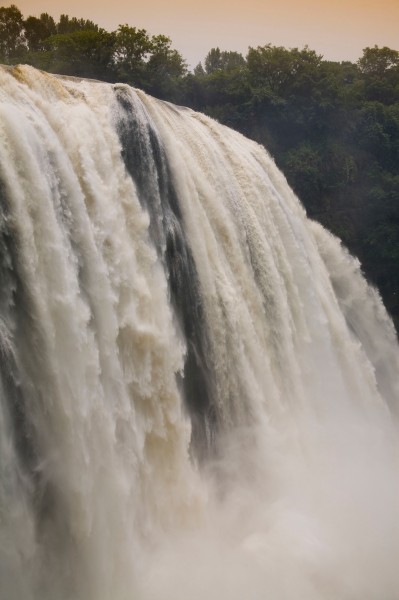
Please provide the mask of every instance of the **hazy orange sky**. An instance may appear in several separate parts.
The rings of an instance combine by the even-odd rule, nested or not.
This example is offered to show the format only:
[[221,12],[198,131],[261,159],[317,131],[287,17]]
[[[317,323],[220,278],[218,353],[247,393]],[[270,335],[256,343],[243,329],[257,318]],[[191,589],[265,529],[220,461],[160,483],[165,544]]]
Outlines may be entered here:
[[174,47],[180,51],[192,67],[202,60],[211,47],[217,46],[225,50],[236,50],[245,53],[248,47],[270,43],[287,47],[302,47],[306,44],[329,60],[357,60],[366,46],[379,45],[399,49],[399,0],[173,0],[116,0],[102,4],[97,0],[13,0],[25,16],[47,12],[57,18],[63,13],[78,17],[89,18],[108,30],[112,30],[122,23],[146,29],[151,34],[162,33],[172,38]]

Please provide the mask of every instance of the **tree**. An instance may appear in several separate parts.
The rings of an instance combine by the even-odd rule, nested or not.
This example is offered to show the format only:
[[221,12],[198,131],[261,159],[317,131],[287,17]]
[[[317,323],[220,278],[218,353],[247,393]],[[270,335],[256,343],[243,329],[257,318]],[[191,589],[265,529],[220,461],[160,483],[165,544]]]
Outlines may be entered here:
[[201,62],[199,62],[194,69],[194,71],[193,72],[196,77],[203,77],[206,75],[205,71]]
[[8,63],[15,59],[17,59],[24,53],[26,46],[23,29],[23,17],[21,12],[14,4],[9,7],[0,7],[0,58],[2,62]]
[[115,36],[114,55],[113,54],[117,78],[121,81],[127,82],[137,86],[142,85],[145,81],[145,65],[152,47],[151,41],[146,30],[128,26],[128,24],[119,26]]
[[301,51],[297,48],[288,49],[267,44],[266,46],[254,48],[250,47],[247,56],[247,63],[249,79],[255,95],[261,100],[264,99],[273,104],[285,103],[288,95],[297,92],[300,87],[306,86],[314,75],[316,75],[321,63],[322,57],[306,46]]
[[218,71],[231,71],[245,66],[245,59],[240,53],[233,51],[222,51],[217,47],[210,50],[205,59],[205,70],[208,75]]
[[42,13],[39,18],[29,16],[23,23],[28,48],[30,52],[44,51],[46,48],[44,41],[51,36],[57,33],[56,25],[54,19],[46,13]]
[[99,27],[92,20],[78,19],[75,17],[70,18],[68,15],[62,14],[58,23],[57,24],[57,33],[62,34],[74,33],[76,31],[88,30],[99,31]]
[[212,48],[208,53],[205,59],[205,73],[210,74],[221,69],[221,51],[219,47],[215,48]]
[[387,47],[379,48],[376,44],[373,48],[367,47],[363,51],[363,56],[358,61],[358,65],[362,73],[369,75],[371,74],[381,76],[385,74],[388,70],[399,67],[399,51],[393,50]]
[[113,59],[115,38],[114,34],[101,30],[77,30],[69,34],[57,34],[47,39],[46,44],[52,54],[51,70],[57,73],[82,77],[96,78],[103,79],[111,76]]
[[365,94],[368,100],[376,100],[386,104],[390,104],[399,101],[399,52],[386,47],[380,48],[375,45],[372,49],[368,47],[363,51],[363,55],[359,60],[357,64],[362,74],[365,88]]
[[322,184],[321,169],[322,164],[321,157],[317,150],[308,143],[304,142],[296,148],[290,151],[285,155],[284,162],[286,173],[288,173],[292,184],[297,194],[305,201],[307,206],[314,209],[317,204],[320,200]]
[[177,81],[187,72],[186,63],[180,53],[176,50],[171,48],[171,38],[161,35],[151,37],[151,48],[146,66],[146,71],[148,90],[159,97],[173,99],[176,91]]

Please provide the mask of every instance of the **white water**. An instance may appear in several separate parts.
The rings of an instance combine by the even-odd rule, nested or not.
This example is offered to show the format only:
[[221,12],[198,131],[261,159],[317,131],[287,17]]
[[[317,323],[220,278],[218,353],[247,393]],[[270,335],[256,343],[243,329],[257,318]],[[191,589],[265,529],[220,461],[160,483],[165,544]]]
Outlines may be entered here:
[[0,71],[0,311],[0,600],[397,600],[399,596],[399,447],[398,440],[399,354],[392,325],[376,292],[365,284],[357,264],[324,229],[309,220],[274,163],[261,147],[199,114],[154,100],[125,86],[55,78],[26,67]]

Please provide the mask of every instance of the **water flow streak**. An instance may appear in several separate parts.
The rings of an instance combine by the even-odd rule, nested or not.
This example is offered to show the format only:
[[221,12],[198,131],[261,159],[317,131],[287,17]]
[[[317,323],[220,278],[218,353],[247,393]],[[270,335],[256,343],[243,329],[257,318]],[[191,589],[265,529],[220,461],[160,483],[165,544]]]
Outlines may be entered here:
[[364,282],[357,262],[321,227],[311,221],[263,148],[200,114],[153,99],[130,87],[49,76],[26,66],[0,71],[0,598],[6,600],[243,600],[396,600],[399,595],[399,446],[398,442],[399,354],[393,328],[377,293]]

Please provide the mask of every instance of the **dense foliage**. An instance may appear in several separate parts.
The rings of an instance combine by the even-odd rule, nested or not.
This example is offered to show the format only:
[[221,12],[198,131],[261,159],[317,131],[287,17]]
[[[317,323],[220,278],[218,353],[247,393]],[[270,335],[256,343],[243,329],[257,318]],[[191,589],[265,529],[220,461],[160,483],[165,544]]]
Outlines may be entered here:
[[125,82],[144,89],[159,97],[175,99],[178,83],[186,73],[186,63],[180,54],[171,47],[171,40],[164,35],[150,36],[145,29],[138,29],[125,24],[120,26],[116,31],[108,32],[89,20],[73,18],[63,14],[57,23],[48,13],[43,13],[38,17],[30,16],[25,20],[17,6],[0,7],[0,62],[7,64],[26,63],[52,73],[99,79],[114,82]]
[[366,48],[357,63],[327,61],[308,47],[288,49],[269,45],[249,49],[246,56],[213,48],[192,73],[188,72],[183,57],[172,47],[170,38],[162,35],[150,36],[145,30],[123,25],[113,32],[107,32],[92,22],[63,15],[57,23],[47,13],[24,19],[17,6],[0,7],[0,62],[8,64],[27,63],[50,72],[129,83],[159,97],[190,106],[206,113],[265,145],[272,153],[306,208],[309,216],[316,219],[341,238],[346,246],[360,259],[368,279],[377,285],[398,327],[399,318],[399,52],[385,47]]

